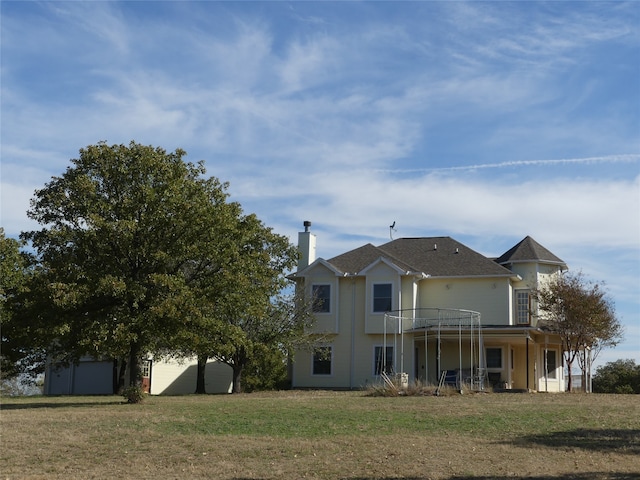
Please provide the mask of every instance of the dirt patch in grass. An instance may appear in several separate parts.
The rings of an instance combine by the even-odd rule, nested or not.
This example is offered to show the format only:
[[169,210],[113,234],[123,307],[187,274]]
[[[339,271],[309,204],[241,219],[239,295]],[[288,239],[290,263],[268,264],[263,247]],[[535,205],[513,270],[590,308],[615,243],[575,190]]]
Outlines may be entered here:
[[417,397],[371,398],[360,392],[301,392],[295,391],[241,395],[166,397],[152,397],[142,404],[129,406],[116,397],[75,397],[2,399],[0,473],[2,479],[172,479],[265,479],[288,478],[335,479],[468,479],[511,478],[640,479],[640,402],[637,395],[510,395],[492,394],[440,397]]

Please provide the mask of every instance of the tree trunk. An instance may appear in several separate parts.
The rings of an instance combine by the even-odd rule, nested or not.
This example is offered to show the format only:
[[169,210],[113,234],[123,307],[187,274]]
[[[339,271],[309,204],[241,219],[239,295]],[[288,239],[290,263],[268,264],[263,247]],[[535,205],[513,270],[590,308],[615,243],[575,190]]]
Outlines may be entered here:
[[570,392],[572,391],[572,363],[574,362],[567,362],[568,380],[568,382],[567,391]]
[[129,387],[137,386],[141,385],[140,353],[140,348],[138,344],[132,344],[131,349],[129,355],[129,371],[130,375],[129,380]]
[[124,391],[126,375],[127,361],[123,358],[119,360],[118,383],[116,393],[120,394]]
[[241,380],[242,370],[242,366],[235,364],[233,366],[233,386],[232,393],[241,393],[242,391]]
[[197,377],[195,394],[206,394],[205,385],[205,374],[208,357],[206,356],[198,356],[197,363]]
[[118,394],[119,392],[119,378],[118,374],[119,372],[118,365],[118,361],[117,359],[113,359],[112,376],[112,394]]

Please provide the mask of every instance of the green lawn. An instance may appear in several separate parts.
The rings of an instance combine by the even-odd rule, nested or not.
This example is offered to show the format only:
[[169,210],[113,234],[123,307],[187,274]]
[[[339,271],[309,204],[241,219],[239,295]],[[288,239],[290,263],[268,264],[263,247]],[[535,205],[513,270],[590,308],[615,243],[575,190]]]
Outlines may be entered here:
[[222,478],[226,479],[279,478],[366,479],[370,478],[435,479],[472,478],[530,478],[623,479],[640,478],[640,396],[628,395],[540,394],[493,394],[405,397],[372,397],[363,392],[299,392],[295,391],[239,395],[166,397],[150,397],[140,405],[126,405],[120,397],[59,397],[3,398],[0,422],[2,428],[1,479],[60,478]]

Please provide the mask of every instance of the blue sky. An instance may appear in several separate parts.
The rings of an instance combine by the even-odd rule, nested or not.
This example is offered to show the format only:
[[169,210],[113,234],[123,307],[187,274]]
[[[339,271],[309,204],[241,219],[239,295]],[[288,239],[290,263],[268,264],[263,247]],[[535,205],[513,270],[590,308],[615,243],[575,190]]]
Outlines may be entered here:
[[188,151],[187,161],[205,160],[209,174],[229,182],[231,197],[294,243],[304,220],[311,220],[318,239],[318,256],[328,258],[368,242],[378,245],[389,240],[389,224],[396,222],[394,237],[449,235],[484,254],[497,257],[528,234],[592,280],[605,281],[626,330],[625,343],[600,355],[599,363],[619,358],[640,358],[640,3],[636,2],[137,2],[23,2],[1,1],[1,223],[10,236],[36,227],[25,215],[33,191],[64,170],[82,147],[105,139],[109,144],[135,142]]

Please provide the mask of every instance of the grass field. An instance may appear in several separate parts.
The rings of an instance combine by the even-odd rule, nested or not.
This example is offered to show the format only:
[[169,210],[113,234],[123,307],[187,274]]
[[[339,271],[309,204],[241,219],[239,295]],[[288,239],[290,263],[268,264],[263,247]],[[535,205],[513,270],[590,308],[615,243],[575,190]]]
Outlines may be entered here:
[[539,479],[640,479],[640,395],[532,394],[484,394],[437,397],[372,397],[363,392],[302,392],[292,391],[241,395],[165,397],[148,397],[143,404],[128,405],[119,397],[68,397],[2,398],[0,421],[2,440],[0,459],[0,479],[302,479],[504,479],[517,477]]

